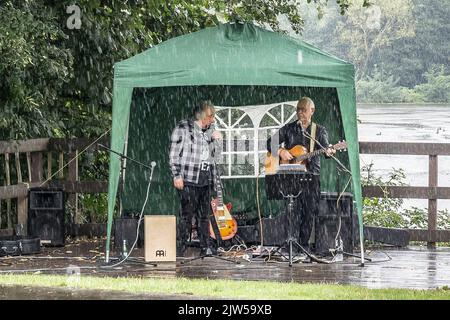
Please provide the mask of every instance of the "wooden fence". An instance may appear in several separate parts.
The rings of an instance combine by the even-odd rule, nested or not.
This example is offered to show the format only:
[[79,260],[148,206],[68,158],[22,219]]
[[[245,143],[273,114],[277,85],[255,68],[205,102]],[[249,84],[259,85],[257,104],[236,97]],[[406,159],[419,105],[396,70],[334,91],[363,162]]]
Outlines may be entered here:
[[[27,225],[27,196],[29,187],[37,187],[54,173],[53,168],[56,159],[58,171],[66,165],[68,169],[62,170],[44,186],[62,188],[68,195],[69,205],[74,209],[73,220],[78,227],[73,233],[77,234],[82,233],[90,234],[89,229],[80,224],[77,197],[77,193],[107,193],[107,181],[79,181],[79,164],[77,155],[95,140],[82,138],[64,139],[45,138],[17,141],[0,141],[0,162],[3,155],[4,167],[4,186],[0,186],[0,202],[6,202],[7,218],[7,228],[0,231],[0,235],[9,235],[13,233],[12,216],[17,215],[17,224]],[[391,198],[405,198],[428,199],[428,230],[408,229],[411,241],[427,241],[431,247],[437,242],[450,242],[450,230],[437,230],[437,199],[450,199],[450,187],[438,187],[438,156],[450,156],[450,144],[436,143],[423,144],[419,143],[365,142],[360,142],[360,154],[412,155],[428,155],[429,179],[429,187],[409,186],[387,186],[382,188],[373,186],[363,186],[363,197],[384,197],[386,193]],[[105,137],[89,148],[90,153],[100,149],[98,143],[109,146],[109,138]],[[11,199],[17,199],[16,211],[11,210]],[[20,166],[26,156],[26,170]],[[93,225],[92,228],[100,231],[105,229]],[[15,176],[15,182],[11,177],[11,171]],[[57,154],[57,159],[52,158]],[[67,162],[74,158],[70,163]]]
[[[386,195],[391,198],[428,199],[428,229],[408,229],[410,236],[410,241],[427,241],[429,247],[435,247],[436,242],[450,242],[450,230],[437,230],[437,199],[450,199],[450,187],[438,187],[438,156],[450,156],[450,144],[440,143],[407,143],[385,142],[360,142],[360,154],[367,154],[405,155],[405,161],[407,161],[407,156],[416,155],[427,155],[429,172],[427,187],[413,186],[389,186],[383,187],[367,186],[363,187],[363,197],[383,197]],[[417,166],[426,166],[426,164],[417,163]]]
[[[80,224],[77,193],[107,193],[107,181],[79,181],[79,163],[77,155],[94,141],[93,139],[80,138],[66,139],[45,138],[40,139],[9,141],[0,141],[0,161],[4,160],[4,186],[0,186],[0,202],[6,202],[6,228],[0,229],[0,235],[11,235],[13,231],[13,215],[17,220],[17,224],[24,226],[26,231],[28,205],[27,201],[28,189],[34,187],[39,187],[56,172],[59,172],[44,186],[62,188],[68,194],[68,201],[69,207],[73,208],[73,220],[76,224]],[[109,138],[105,137],[85,151],[94,152],[99,150],[98,143],[109,146]],[[13,199],[17,199],[16,210],[12,210],[12,203]],[[56,161],[58,169],[54,169]],[[2,224],[0,214],[0,226]],[[26,163],[25,168],[22,163]]]

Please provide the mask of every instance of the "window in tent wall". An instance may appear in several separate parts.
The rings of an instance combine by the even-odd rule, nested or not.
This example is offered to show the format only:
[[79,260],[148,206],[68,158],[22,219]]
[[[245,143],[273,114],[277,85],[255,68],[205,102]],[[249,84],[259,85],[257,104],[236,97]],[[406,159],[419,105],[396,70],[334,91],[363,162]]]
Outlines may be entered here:
[[216,116],[216,128],[223,134],[222,157],[221,162],[219,165],[221,174],[223,178],[243,178],[256,177],[259,175],[265,175],[263,171],[265,158],[267,153],[266,142],[269,135],[275,134],[277,130],[287,123],[296,120],[295,107],[295,102],[283,103],[259,106],[253,106],[234,108],[236,107],[217,107]]

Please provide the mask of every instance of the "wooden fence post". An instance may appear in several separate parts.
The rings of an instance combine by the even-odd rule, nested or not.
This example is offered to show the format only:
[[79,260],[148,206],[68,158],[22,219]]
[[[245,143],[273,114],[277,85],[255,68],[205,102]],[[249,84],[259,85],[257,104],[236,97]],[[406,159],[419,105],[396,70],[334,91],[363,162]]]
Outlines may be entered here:
[[32,171],[31,166],[31,153],[29,152],[26,153],[27,163],[28,179],[29,183],[30,182],[32,181],[31,172]]
[[[432,240],[436,239],[437,221],[437,203],[436,192],[432,192],[432,195],[428,201],[428,227],[429,239],[427,243],[428,248],[432,249],[436,248],[436,242]],[[435,189],[438,185],[438,160],[437,155],[429,155],[429,187]]]
[[40,152],[31,152],[31,182],[41,182],[43,178],[43,164],[42,153]]
[[[78,181],[79,177],[78,176],[78,150],[75,150],[75,152],[71,152],[68,157],[69,161],[71,161],[68,166],[68,181],[74,181],[72,182]],[[68,202],[69,206],[73,209],[73,223],[77,224],[80,223],[80,219],[78,209],[78,195],[77,193],[73,193],[68,195]]]
[[59,179],[63,179],[64,177],[64,168],[63,170],[64,164],[64,153],[62,152],[59,153],[58,164],[58,177]]
[[50,150],[47,154],[47,179],[51,179],[50,178],[52,175],[52,153]]
[[[19,235],[27,235],[27,231],[28,209],[28,198],[29,197],[25,196],[23,197],[18,197],[17,200],[17,221],[18,225],[22,225],[23,229],[21,230],[22,234]],[[15,156],[15,162],[17,175],[18,183],[19,184],[23,182],[22,177],[20,159],[20,153],[16,151]]]
[[[5,185],[8,186],[11,184],[10,173],[10,166],[9,164],[10,160],[9,153],[6,153],[5,156],[5,175],[6,173]],[[8,229],[12,227],[11,210],[11,199],[7,199],[6,201],[7,207],[7,227]]]

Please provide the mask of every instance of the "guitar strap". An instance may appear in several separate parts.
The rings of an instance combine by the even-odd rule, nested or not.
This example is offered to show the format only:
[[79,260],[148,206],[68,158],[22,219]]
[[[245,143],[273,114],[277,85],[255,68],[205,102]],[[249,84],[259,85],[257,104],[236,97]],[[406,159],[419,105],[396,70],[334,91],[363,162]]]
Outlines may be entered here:
[[311,127],[311,136],[312,138],[310,140],[310,152],[312,152],[314,151],[316,135],[316,130],[317,126],[316,123],[312,122]]

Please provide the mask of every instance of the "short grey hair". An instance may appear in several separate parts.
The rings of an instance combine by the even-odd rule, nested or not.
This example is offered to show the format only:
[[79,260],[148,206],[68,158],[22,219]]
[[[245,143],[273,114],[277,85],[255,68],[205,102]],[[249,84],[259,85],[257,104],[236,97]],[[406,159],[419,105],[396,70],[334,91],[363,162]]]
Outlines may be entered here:
[[215,108],[213,104],[210,100],[203,100],[199,105],[194,108],[194,118],[197,120],[201,120],[205,119],[206,115],[206,112],[209,108],[213,113],[215,112]]
[[312,108],[315,109],[315,105],[312,99],[306,96],[299,99],[297,105],[297,112],[299,108],[309,105],[311,105]]

